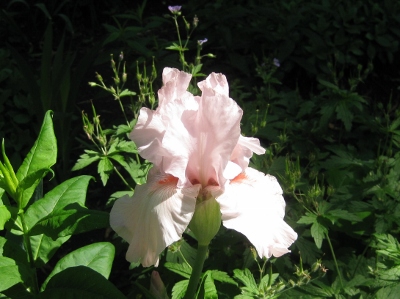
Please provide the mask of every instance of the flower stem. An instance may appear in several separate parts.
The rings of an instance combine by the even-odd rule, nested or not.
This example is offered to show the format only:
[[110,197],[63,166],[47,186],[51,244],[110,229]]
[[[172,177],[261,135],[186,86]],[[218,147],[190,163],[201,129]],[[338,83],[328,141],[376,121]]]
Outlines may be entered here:
[[329,237],[328,233],[325,233],[325,235],[327,239],[334,261],[335,266],[339,277],[341,287],[344,288],[341,272],[340,272],[339,268],[335,254],[331,241]]
[[196,259],[192,270],[192,273],[190,278],[189,283],[184,299],[191,299],[195,298],[195,295],[198,285],[202,272],[203,266],[207,255],[208,249],[208,245],[199,245],[197,251]]

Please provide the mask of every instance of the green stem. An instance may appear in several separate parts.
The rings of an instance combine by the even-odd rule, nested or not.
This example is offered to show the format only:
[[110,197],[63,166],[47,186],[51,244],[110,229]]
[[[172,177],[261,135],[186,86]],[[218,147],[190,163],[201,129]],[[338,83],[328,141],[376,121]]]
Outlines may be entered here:
[[328,233],[325,233],[325,235],[329,244],[330,249],[334,260],[335,267],[339,277],[340,283],[343,290],[344,287],[342,278],[341,273],[339,270],[338,264],[337,261],[332,244],[330,239]]
[[33,275],[33,286],[32,284],[34,294],[38,294],[39,292],[38,282],[37,275],[35,267],[33,253],[30,238],[27,232],[28,230],[24,219],[24,215],[20,214],[21,221],[23,229],[23,235],[24,245],[28,255],[30,267],[34,270],[32,271]]
[[128,183],[124,178],[122,175],[114,165],[114,170],[121,179],[126,186],[132,191],[134,191],[134,190]]
[[196,259],[194,265],[187,290],[184,299],[194,299],[195,295],[199,282],[202,273],[204,262],[206,258],[208,250],[208,245],[199,245],[197,251]]

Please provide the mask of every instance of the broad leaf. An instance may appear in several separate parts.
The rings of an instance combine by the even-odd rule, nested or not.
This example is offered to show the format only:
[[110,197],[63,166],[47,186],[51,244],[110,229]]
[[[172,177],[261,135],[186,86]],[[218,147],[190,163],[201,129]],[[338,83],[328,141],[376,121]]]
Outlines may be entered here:
[[91,176],[80,176],[69,179],[57,186],[46,194],[43,199],[37,201],[28,208],[25,214],[25,220],[28,230],[32,229],[33,226],[41,220],[55,212],[64,210],[69,205],[85,206],[84,205],[86,198],[86,192]]
[[0,257],[0,292],[6,290],[14,285],[15,285],[23,281],[19,272],[18,267],[13,259],[7,257],[1,256]]
[[44,266],[53,256],[62,244],[63,244],[70,239],[71,235],[66,236],[64,237],[60,237],[54,240],[52,237],[43,234],[39,234],[41,235],[30,236],[30,240],[32,249],[33,256],[35,263],[35,267],[40,268]]
[[86,197],[86,192],[88,184],[91,179],[91,176],[80,176],[69,179],[56,187],[45,195],[44,198],[37,201],[28,208],[25,214],[25,220],[26,226],[30,235],[34,235],[45,234],[55,239],[77,233],[108,226],[108,213],[100,211],[89,210],[84,205]]
[[54,268],[43,284],[41,288],[43,290],[48,288],[46,287],[53,277],[68,268],[80,266],[84,266],[89,268],[95,271],[101,275],[106,279],[108,279],[110,273],[112,264],[114,258],[115,252],[114,246],[110,243],[106,242],[102,242],[85,246],[78,249],[70,253],[61,259],[59,261]]
[[51,277],[46,286],[45,290],[38,295],[36,299],[86,299],[90,298],[103,299],[126,299],[126,297],[110,282],[102,275],[89,267],[81,266],[67,268]]
[[[53,128],[52,117],[52,112],[48,111],[45,116],[39,135],[35,143],[21,165],[16,174],[17,179],[20,183],[29,176],[32,184],[27,191],[20,188],[21,195],[18,203],[20,208],[24,208],[29,201],[37,185],[41,181],[34,177],[40,174],[43,178],[48,169],[56,163],[57,155],[57,143]],[[29,185],[28,183],[24,188]]]

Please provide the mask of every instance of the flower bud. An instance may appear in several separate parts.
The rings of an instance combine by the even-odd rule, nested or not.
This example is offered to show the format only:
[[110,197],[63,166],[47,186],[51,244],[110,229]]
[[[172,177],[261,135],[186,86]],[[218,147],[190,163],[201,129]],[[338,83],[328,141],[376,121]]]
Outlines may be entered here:
[[217,201],[213,198],[206,198],[208,199],[198,201],[196,205],[194,214],[189,226],[192,231],[196,237],[199,245],[204,246],[208,246],[211,241],[219,230],[221,223],[221,216],[220,207]]

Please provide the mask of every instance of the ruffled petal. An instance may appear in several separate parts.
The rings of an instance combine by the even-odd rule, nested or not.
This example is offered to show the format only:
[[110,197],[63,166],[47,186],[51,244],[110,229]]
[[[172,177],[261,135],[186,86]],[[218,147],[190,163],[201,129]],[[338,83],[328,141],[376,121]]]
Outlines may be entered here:
[[158,265],[159,255],[167,246],[180,239],[183,233],[187,227],[194,213],[197,195],[201,186],[198,185],[183,189],[176,189],[177,179],[170,175],[160,174],[153,168],[149,174],[148,181],[146,184],[136,187],[133,197],[126,196],[119,199],[115,202],[110,214],[110,225],[119,235],[129,243],[129,247],[126,256],[127,260],[131,262],[141,262],[143,266]]
[[285,204],[282,194],[282,190],[275,177],[264,174],[252,168],[247,168],[245,172],[240,174],[230,182],[225,191],[217,200],[220,204],[223,223],[225,227],[239,231],[246,236],[256,249],[260,257],[265,257],[270,258],[272,255],[278,257],[290,251],[288,247],[297,239],[297,235],[294,231],[283,219],[285,211]]
[[[179,187],[185,187],[191,184],[186,184],[186,167],[191,149],[191,137],[185,127],[185,123],[192,122],[195,117],[195,113],[198,109],[198,104],[193,95],[186,91],[190,81],[191,75],[177,70],[178,69],[165,68],[163,74],[163,86],[159,91],[159,106],[155,111],[145,108],[141,109],[137,124],[129,136],[137,145],[140,155],[154,164],[157,168],[161,169],[165,172],[179,178]],[[170,142],[175,145],[173,147],[169,146]]]
[[238,141],[240,134],[240,122],[243,111],[228,95],[228,83],[224,75],[212,73],[206,80],[198,84],[202,91],[202,95],[199,99],[199,109],[196,116],[196,121],[187,124],[188,131],[193,138],[193,142],[195,150],[191,153],[188,163],[187,172],[188,177],[193,181],[199,181],[203,186],[210,185],[218,185],[223,188],[226,180],[223,175],[223,173],[227,165],[232,152]]
[[[265,149],[260,146],[260,142],[257,138],[247,137],[240,135],[238,142],[233,151],[230,158],[230,161],[240,166],[242,172],[248,167],[250,159],[254,153],[261,155],[265,153]],[[231,179],[232,177],[227,178]],[[239,173],[235,174],[238,175]]]

